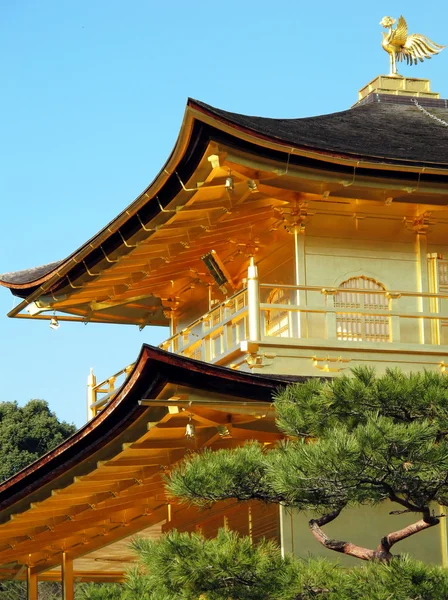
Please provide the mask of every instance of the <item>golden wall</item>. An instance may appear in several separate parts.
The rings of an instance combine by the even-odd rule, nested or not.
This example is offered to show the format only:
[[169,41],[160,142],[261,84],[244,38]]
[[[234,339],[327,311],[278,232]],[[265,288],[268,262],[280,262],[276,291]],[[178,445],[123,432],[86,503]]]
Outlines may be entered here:
[[[250,332],[250,306],[246,316],[241,311],[241,302],[251,304],[246,297],[235,302],[213,288],[210,306],[205,287],[192,303],[186,302],[179,316],[176,330],[185,332],[172,350],[196,358],[245,370],[254,369],[264,373],[312,375],[335,374],[358,364],[375,365],[380,372],[390,366],[409,371],[429,368],[444,372],[447,359],[444,346],[448,338],[448,263],[442,259],[448,256],[448,224],[439,217],[430,221],[412,216],[419,207],[404,204],[360,209],[356,201],[349,201],[342,208],[327,210],[322,214],[317,210],[299,234],[291,234],[282,226],[270,234],[270,243],[261,245],[254,257],[258,270],[259,295],[257,307],[260,321],[260,332],[255,338]],[[247,270],[241,270],[235,280],[235,291],[245,289]]]

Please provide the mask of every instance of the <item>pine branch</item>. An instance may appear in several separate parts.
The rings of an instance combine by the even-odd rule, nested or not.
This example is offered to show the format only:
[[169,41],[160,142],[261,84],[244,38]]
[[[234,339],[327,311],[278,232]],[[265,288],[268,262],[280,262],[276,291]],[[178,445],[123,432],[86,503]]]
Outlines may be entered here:
[[364,548],[352,543],[334,539],[330,539],[323,531],[321,527],[335,520],[339,515],[342,509],[338,509],[317,519],[313,519],[309,521],[309,526],[312,533],[316,540],[328,549],[364,560],[369,561],[375,559],[375,551],[370,549]]
[[436,517],[427,516],[422,519],[401,529],[391,533],[384,537],[382,539],[376,551],[376,553],[390,555],[390,550],[394,544],[424,530],[440,524],[440,519]]

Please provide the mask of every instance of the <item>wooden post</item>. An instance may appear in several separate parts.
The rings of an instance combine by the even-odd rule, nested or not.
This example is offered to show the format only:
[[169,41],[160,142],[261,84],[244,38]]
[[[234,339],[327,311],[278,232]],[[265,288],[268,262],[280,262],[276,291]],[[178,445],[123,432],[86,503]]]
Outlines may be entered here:
[[395,315],[390,317],[390,341],[395,343],[399,343],[400,341],[401,334],[400,325],[400,317]]
[[255,267],[253,256],[250,259],[250,264],[248,268],[248,279],[247,283],[248,305],[249,333],[249,341],[259,341],[261,337],[260,314],[259,289],[258,272],[256,265]]
[[327,308],[326,317],[326,339],[331,340],[337,340],[337,322],[335,309],[334,302],[334,297],[337,292],[332,289],[325,289],[321,292],[325,294],[326,308]]
[[[400,317],[397,315],[392,315],[390,318],[390,329],[389,333],[390,341],[395,343],[399,343],[401,339]],[[391,312],[397,310],[396,301],[402,296],[399,294],[387,293],[388,303],[388,307]]]
[[[416,231],[416,246],[417,268],[417,290],[420,292],[429,292],[428,279],[427,248],[427,239],[426,232],[423,228],[422,232]],[[421,344],[430,343],[430,333],[431,335],[430,324],[423,318],[418,319],[419,325],[419,340]],[[417,302],[418,312],[427,312],[429,308],[427,299],[422,297],[418,297]]]
[[[439,276],[438,272],[439,268],[439,255],[436,253],[428,254],[428,266],[430,290],[433,293],[440,293],[439,280]],[[440,319],[431,319],[431,344],[441,345],[441,323]],[[437,297],[430,300],[430,311],[436,313],[440,312],[440,301]]]
[[74,600],[74,590],[73,567],[73,560],[68,558],[65,552],[63,552],[62,557],[61,572],[62,576],[63,600]]
[[38,576],[30,571],[32,567],[28,566],[27,571],[27,600],[38,600]]
[[91,369],[88,377],[87,384],[87,421],[94,417],[96,413],[96,408],[92,406],[96,400],[96,393],[95,389],[96,383],[96,378],[93,372],[93,369]]
[[[304,227],[294,227],[294,254],[295,276],[295,286],[301,286],[306,285],[306,270],[305,247],[305,231]],[[307,330],[308,326],[308,316],[306,312],[299,311],[295,313],[295,333],[294,337],[303,338],[308,336]],[[295,296],[295,304],[298,306],[307,306],[307,295],[306,291],[301,291],[297,290]]]

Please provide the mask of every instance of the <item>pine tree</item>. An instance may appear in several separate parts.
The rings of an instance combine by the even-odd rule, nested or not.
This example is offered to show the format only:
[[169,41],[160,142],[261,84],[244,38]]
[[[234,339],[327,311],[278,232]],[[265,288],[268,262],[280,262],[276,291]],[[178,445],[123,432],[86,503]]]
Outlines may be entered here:
[[[187,458],[185,462],[173,470],[168,481],[168,489],[172,495],[199,506],[207,506],[217,501],[232,498],[243,501],[253,499],[277,503],[302,511],[314,511],[317,516],[309,521],[309,528],[316,540],[329,549],[368,561],[390,562],[393,556],[391,550],[397,542],[439,524],[442,515],[434,514],[431,508],[433,503],[448,505],[448,380],[443,374],[428,372],[407,375],[395,370],[388,370],[384,376],[376,376],[371,368],[357,368],[350,373],[330,380],[314,379],[302,384],[295,384],[278,391],[275,400],[279,428],[288,438],[276,447],[268,449],[254,442],[232,450],[206,451]],[[376,504],[387,500],[398,506],[391,514],[412,513],[416,515],[415,523],[384,536],[375,548],[365,548],[348,541],[329,539],[323,528],[350,507]]]
[[[173,531],[157,540],[137,539],[134,546],[140,557],[140,569],[130,573],[121,600],[350,600],[446,600],[448,596],[448,572],[444,568],[425,565],[406,557],[396,558],[390,562],[374,561],[361,563],[359,567],[348,569],[324,559],[300,559],[290,556],[282,557],[280,548],[271,542],[252,544],[250,539],[222,529],[215,539],[206,539],[196,533],[178,533]],[[84,597],[89,600],[98,600],[96,595]]]
[[88,583],[81,583],[76,585],[75,590],[75,600],[125,600],[122,586],[118,584]]

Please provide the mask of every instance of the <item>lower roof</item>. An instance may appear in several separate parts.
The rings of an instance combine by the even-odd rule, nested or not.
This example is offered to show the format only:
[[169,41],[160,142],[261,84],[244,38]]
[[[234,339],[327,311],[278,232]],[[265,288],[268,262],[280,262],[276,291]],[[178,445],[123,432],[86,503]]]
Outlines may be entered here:
[[[109,405],[68,439],[33,463],[4,482],[0,484],[0,515],[5,515],[4,511],[39,488],[58,477],[73,466],[89,457],[136,421],[148,408],[138,403],[147,398],[155,398],[162,388],[168,383],[191,387],[202,390],[247,399],[248,402],[272,402],[272,394],[280,387],[292,382],[302,382],[309,378],[298,376],[266,375],[248,373],[207,363],[171,353],[150,345],[144,344],[132,371],[122,388]],[[230,398],[229,407],[233,403]]]
[[[275,390],[291,381],[304,381],[304,377],[264,376],[241,372],[175,355],[145,344],[130,375],[116,396],[105,409],[63,443],[0,485],[0,577],[12,577],[20,571],[20,565],[31,563],[36,573],[47,572],[59,565],[62,551],[75,560],[145,529],[152,535],[160,531],[159,524],[167,519],[167,506],[169,502],[164,493],[163,471],[183,457],[186,452],[207,446],[211,448],[234,447],[252,438],[266,444],[273,443],[282,437],[276,428],[274,411],[269,408]],[[196,432],[193,440],[184,437],[188,422],[195,424]],[[95,561],[101,561],[101,555],[96,554]]]

